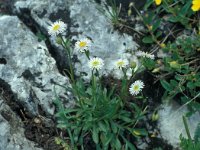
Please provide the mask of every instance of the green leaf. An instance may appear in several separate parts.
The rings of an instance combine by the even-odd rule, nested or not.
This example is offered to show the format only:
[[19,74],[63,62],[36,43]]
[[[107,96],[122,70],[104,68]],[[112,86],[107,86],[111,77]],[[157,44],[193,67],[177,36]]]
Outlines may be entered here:
[[151,70],[155,68],[155,63],[156,65],[155,61],[149,58],[143,58],[142,61],[143,65],[148,69]]
[[179,21],[177,17],[178,16],[170,16],[168,19],[168,21],[175,23]]
[[45,41],[47,39],[45,35],[40,32],[37,32],[36,35],[38,38],[38,42]]
[[198,81],[194,83],[196,85],[194,86],[200,87],[200,81]]
[[111,122],[111,128],[114,133],[117,133],[118,129],[116,123],[115,124],[112,120]]
[[195,130],[194,137],[195,142],[200,142],[200,124],[199,122]]
[[157,19],[155,23],[154,22],[152,30],[153,32],[157,30],[160,25],[161,21],[161,19]]
[[129,150],[127,149],[130,148],[130,150],[136,150],[135,146],[131,143],[122,135],[121,136],[122,138],[126,144],[125,149],[125,150]]
[[144,37],[142,40],[143,44],[144,43],[150,44],[154,42],[154,41],[151,36],[146,36],[148,37]]
[[129,147],[130,149],[131,150],[136,150],[135,146],[127,140],[125,141],[126,145],[126,149],[128,150]]
[[171,79],[170,81],[170,85],[174,87],[175,89],[178,85],[179,87],[178,83],[179,84],[176,80]]
[[115,147],[117,150],[121,150],[122,145],[121,144],[121,143],[117,137],[115,140]]
[[144,10],[147,10],[150,6],[153,2],[154,4],[154,0],[149,0],[145,3]]
[[164,88],[165,90],[169,91],[169,92],[173,90],[172,86],[165,80],[160,80],[161,84]]
[[189,89],[194,89],[195,87],[195,83],[191,82],[189,82],[188,81],[187,86]]
[[95,143],[98,144],[99,142],[99,136],[98,132],[99,132],[97,127],[95,126],[93,126],[92,134],[92,138]]
[[110,145],[109,144],[114,138],[115,137],[114,134],[113,134],[109,132],[106,134],[107,133],[102,133],[101,136],[101,140],[104,146]]
[[106,126],[107,125],[103,123],[105,122],[100,121],[99,123],[98,121],[99,130],[101,131],[108,132],[109,130],[110,129]]
[[161,30],[160,32],[159,30],[156,34],[156,38],[160,37],[162,34]]
[[126,116],[119,115],[121,116],[117,117],[127,123],[129,123],[133,122],[133,120]]
[[[189,0],[187,2],[182,8],[179,13],[181,16],[185,16],[188,12],[190,9],[191,5],[191,1]],[[185,17],[185,19],[186,19],[186,18]]]

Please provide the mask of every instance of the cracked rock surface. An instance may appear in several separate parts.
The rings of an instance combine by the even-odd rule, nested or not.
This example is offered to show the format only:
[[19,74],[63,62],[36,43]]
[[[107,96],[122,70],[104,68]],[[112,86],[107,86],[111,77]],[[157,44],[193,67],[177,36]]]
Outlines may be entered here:
[[[158,127],[159,127],[162,138],[166,139],[168,142],[168,143],[172,145],[176,148],[180,147],[179,146],[180,141],[179,136],[182,134],[183,137],[187,138],[187,136],[184,125],[183,121],[182,116],[186,114],[188,111],[187,107],[182,107],[174,101],[168,105],[166,104],[162,106],[162,109],[158,111],[160,118],[158,121]],[[200,116],[198,112],[194,114],[186,121],[188,121],[189,129],[190,132],[192,137],[194,137],[195,130],[197,126],[200,121]]]
[[[68,78],[61,75],[60,74],[55,64],[55,60],[51,57],[44,43],[43,42],[39,43],[36,36],[15,16],[2,16],[0,19],[0,25],[2,30],[0,30],[0,57],[1,61],[0,66],[0,79],[3,80],[11,86],[11,90],[17,95],[17,98],[20,102],[25,108],[31,116],[38,116],[41,108],[45,113],[50,115],[54,114],[54,108],[52,102],[55,96],[54,90],[54,83],[66,86],[70,86],[69,83]],[[70,98],[70,93],[66,93],[65,89],[64,89],[56,85],[56,91],[58,95],[66,100],[68,100],[67,105],[70,106],[74,102]]]
[[[65,1],[61,0],[34,0],[36,1],[29,0],[24,1],[19,1],[15,3],[16,12],[21,15],[25,17],[25,10],[31,13],[29,15],[37,25],[39,25],[43,32],[47,33],[47,28],[49,24],[55,21],[60,19],[65,22],[68,26],[68,31],[66,34],[72,38],[70,39],[76,40],[86,37],[92,39],[94,45],[91,49],[91,55],[101,57],[105,62],[105,66],[101,73],[107,75],[113,75],[119,78],[120,73],[116,71],[113,71],[113,62],[120,58],[125,58],[133,60],[137,58],[135,58],[124,50],[129,49],[133,51],[138,49],[138,44],[134,41],[132,37],[125,34],[121,35],[119,32],[114,30],[112,25],[108,18],[104,17],[106,16],[100,12],[97,7],[102,7],[90,0],[69,0]],[[84,55],[78,52],[73,52],[76,54],[79,61],[75,64],[76,72],[78,75],[82,72],[86,72],[88,74],[86,78],[90,77],[90,68],[86,65],[88,60]],[[63,54],[62,50],[56,52],[59,59],[58,63],[67,64],[66,59]],[[56,40],[51,38],[52,45],[57,46],[54,41]]]
[[0,99],[0,142],[0,150],[42,150],[41,148],[37,148],[35,143],[32,142],[26,139],[24,134],[23,123],[21,122],[19,117],[10,109],[8,105],[5,104],[1,98]]

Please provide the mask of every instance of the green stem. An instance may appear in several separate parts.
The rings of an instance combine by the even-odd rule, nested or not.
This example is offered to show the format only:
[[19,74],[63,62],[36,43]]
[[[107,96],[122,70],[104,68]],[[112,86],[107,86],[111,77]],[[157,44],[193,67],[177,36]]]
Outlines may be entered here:
[[[97,87],[96,82],[96,78],[94,72],[94,68],[92,71],[92,93],[94,101],[94,104],[96,104],[96,89]],[[96,107],[96,106],[95,105],[95,107]]]
[[120,96],[123,101],[124,101],[124,100],[128,94],[127,93],[127,81],[128,81],[126,73],[126,69],[124,68],[122,68],[123,76],[124,74],[122,81],[122,87],[121,92],[121,96]]
[[[139,116],[145,113],[148,108],[148,106],[146,106],[143,111],[139,114]],[[133,127],[134,129],[135,127],[139,121],[139,119],[137,119]]]
[[181,117],[183,118],[183,121],[187,135],[190,140],[192,140],[189,129],[186,118],[185,116]]
[[71,51],[69,45],[68,46],[62,36],[60,36],[62,41],[62,45],[64,49],[65,49],[67,53],[67,57],[69,62],[69,68],[70,66],[69,70],[70,68],[69,72],[70,78],[73,84],[74,82],[75,84],[74,75],[74,71],[72,63],[71,55]]
[[88,59],[89,60],[90,60],[90,56],[89,58],[90,54],[89,50],[87,50],[86,49],[85,54]]

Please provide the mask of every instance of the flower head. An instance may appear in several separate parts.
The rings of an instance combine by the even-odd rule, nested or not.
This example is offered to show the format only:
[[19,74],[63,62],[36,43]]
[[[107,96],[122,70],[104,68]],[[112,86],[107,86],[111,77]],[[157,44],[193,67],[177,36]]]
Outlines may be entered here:
[[136,54],[136,56],[149,58],[152,59],[156,58],[155,57],[154,55],[146,52],[140,51],[139,50]]
[[104,62],[101,58],[95,57],[91,59],[90,59],[88,63],[89,67],[89,68],[94,69],[100,70],[104,64]]
[[66,30],[67,26],[65,23],[59,20],[60,21],[57,21],[52,24],[48,27],[48,32],[51,36],[55,36],[62,33]]
[[160,5],[162,1],[163,0],[154,0],[156,4],[156,5]]
[[195,11],[199,11],[200,9],[200,0],[193,0],[192,3],[192,10]]
[[135,81],[133,84],[132,83],[129,89],[129,91],[131,95],[136,95],[140,93],[138,92],[142,92],[141,91],[144,87],[144,83],[140,80]]
[[116,61],[115,64],[116,68],[117,68],[121,69],[127,67],[128,63],[128,60],[124,59],[120,59]]
[[83,53],[83,51],[84,53],[87,49],[88,51],[91,46],[91,40],[90,40],[87,38],[80,40],[75,43],[75,49]]

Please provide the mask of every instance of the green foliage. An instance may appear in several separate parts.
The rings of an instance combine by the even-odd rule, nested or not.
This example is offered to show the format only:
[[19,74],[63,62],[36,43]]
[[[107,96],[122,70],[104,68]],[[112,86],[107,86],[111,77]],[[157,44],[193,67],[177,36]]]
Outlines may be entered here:
[[47,39],[44,34],[40,33],[42,32],[37,32],[36,35],[38,38],[38,40],[39,42],[44,41]]
[[199,150],[200,148],[200,141],[196,142],[192,141],[194,140],[187,139],[181,136],[180,137],[181,142],[180,145],[183,150]]
[[[128,98],[129,96],[128,91],[129,81],[127,75],[127,70],[130,68],[123,67],[119,68],[123,73],[123,78],[121,82],[120,92],[117,94],[115,94],[115,86],[108,89],[102,86],[101,80],[98,72],[99,68],[95,66],[99,63],[94,61],[90,58],[90,54],[89,49],[85,49],[83,54],[85,54],[89,64],[93,62],[93,67],[90,67],[92,73],[90,82],[86,83],[80,78],[77,77],[75,81],[73,62],[72,59],[72,54],[71,41],[62,37],[60,34],[56,38],[56,42],[62,46],[66,50],[69,63],[69,70],[66,70],[69,75],[71,83],[71,88],[64,88],[69,91],[73,94],[75,103],[73,108],[65,108],[65,107],[58,96],[56,96],[55,104],[57,107],[57,111],[56,118],[57,116],[58,127],[66,131],[69,138],[70,144],[70,148],[75,150],[78,149],[84,149],[87,141],[92,141],[92,144],[95,145],[97,150],[104,149],[109,149],[118,150],[122,149],[127,150],[136,150],[133,141],[142,136],[148,135],[144,129],[137,128],[137,124],[144,116],[147,107],[143,110],[133,102],[130,102]],[[136,71],[133,70],[130,79],[135,75]],[[135,68],[136,66],[132,64],[131,69]],[[140,95],[140,99],[144,99],[144,97]],[[137,99],[136,95],[134,98]],[[63,145],[62,141],[60,144]]]
[[142,58],[141,61],[142,63],[147,69],[152,70],[154,68],[155,68],[156,63],[155,62],[155,61],[149,58]]
[[71,150],[69,145],[63,140],[60,138],[56,137],[55,139],[55,143],[58,145],[61,145],[63,148],[63,150]]
[[[168,21],[174,23],[179,23],[186,27],[186,28],[190,27],[190,18],[194,13],[191,8],[192,0],[179,0],[181,1],[173,0],[163,0],[160,6],[156,6],[156,9],[152,10],[153,13],[160,14],[167,14],[165,18],[164,17],[165,21]],[[144,7],[144,10],[149,10],[150,7],[153,3],[155,5],[153,0],[148,0]]]
[[163,98],[165,100],[170,100],[176,96],[179,95],[181,100],[183,104],[188,102],[192,100],[189,106],[191,111],[195,112],[195,111],[200,109],[200,105],[193,101],[199,97],[200,78],[199,65],[200,61],[199,57],[200,55],[199,51],[200,45],[199,40],[200,42],[200,36],[198,35],[192,35],[194,36],[190,37],[185,36],[181,38],[179,38],[173,43],[168,43],[166,47],[162,50],[169,55],[162,60],[160,60],[162,65],[158,65],[157,67],[162,67],[162,70],[160,72],[160,77],[164,76],[167,74],[169,76],[168,79],[162,79],[160,80],[161,84],[164,88],[166,90],[164,95]]
[[[74,108],[64,108],[58,97],[55,102],[58,109],[56,116],[58,120],[58,127],[67,130],[70,140],[72,148],[76,149],[78,147],[84,147],[84,140],[91,137],[96,146],[96,149],[108,149],[110,148],[118,150],[123,148],[133,150],[135,149],[135,145],[131,143],[129,138],[126,138],[130,136],[137,138],[142,135],[147,135],[147,132],[143,129],[139,129],[135,128],[135,126],[139,120],[143,118],[144,113],[142,111],[137,105],[132,102],[129,102],[128,106],[126,105],[119,96],[114,96],[115,88],[111,89],[109,93],[106,88],[104,88],[96,81],[96,77],[94,76],[91,86],[86,86],[82,80],[77,81],[75,85],[71,89],[76,96],[76,103]],[[127,110],[127,107],[130,111]]]
[[180,135],[180,141],[181,139],[180,145],[183,150],[199,150],[200,148],[200,137],[199,139],[200,135],[200,125],[199,123],[195,131],[194,139],[191,138],[190,131],[189,131],[187,122],[186,117],[183,116],[183,120],[187,135],[188,135],[188,139],[183,137],[184,136]]
[[[180,27],[182,26],[187,29],[191,30],[193,28],[199,28],[198,23],[198,16],[191,10],[192,0],[179,0],[181,1],[173,0],[163,0],[159,6],[156,6],[155,1],[153,0],[148,0],[145,5],[144,7],[145,15],[141,15],[137,10],[139,16],[142,18],[143,22],[147,29],[148,35],[146,35],[142,38],[143,43],[149,44],[153,44],[154,43],[161,47],[163,47],[162,43],[166,41],[168,37],[163,37],[163,33],[161,31],[161,26],[163,27],[167,26],[168,22],[169,22],[175,26],[179,25]],[[173,29],[170,30],[173,32]]]
[[[104,4],[104,7],[99,7],[98,10],[108,18],[114,26],[118,26],[121,22],[120,21],[120,17],[119,17],[121,9],[121,5],[118,7],[115,0],[108,0],[108,4]],[[108,5],[109,3],[110,7]]]
[[164,150],[162,148],[158,147],[159,148],[155,148],[152,150]]

